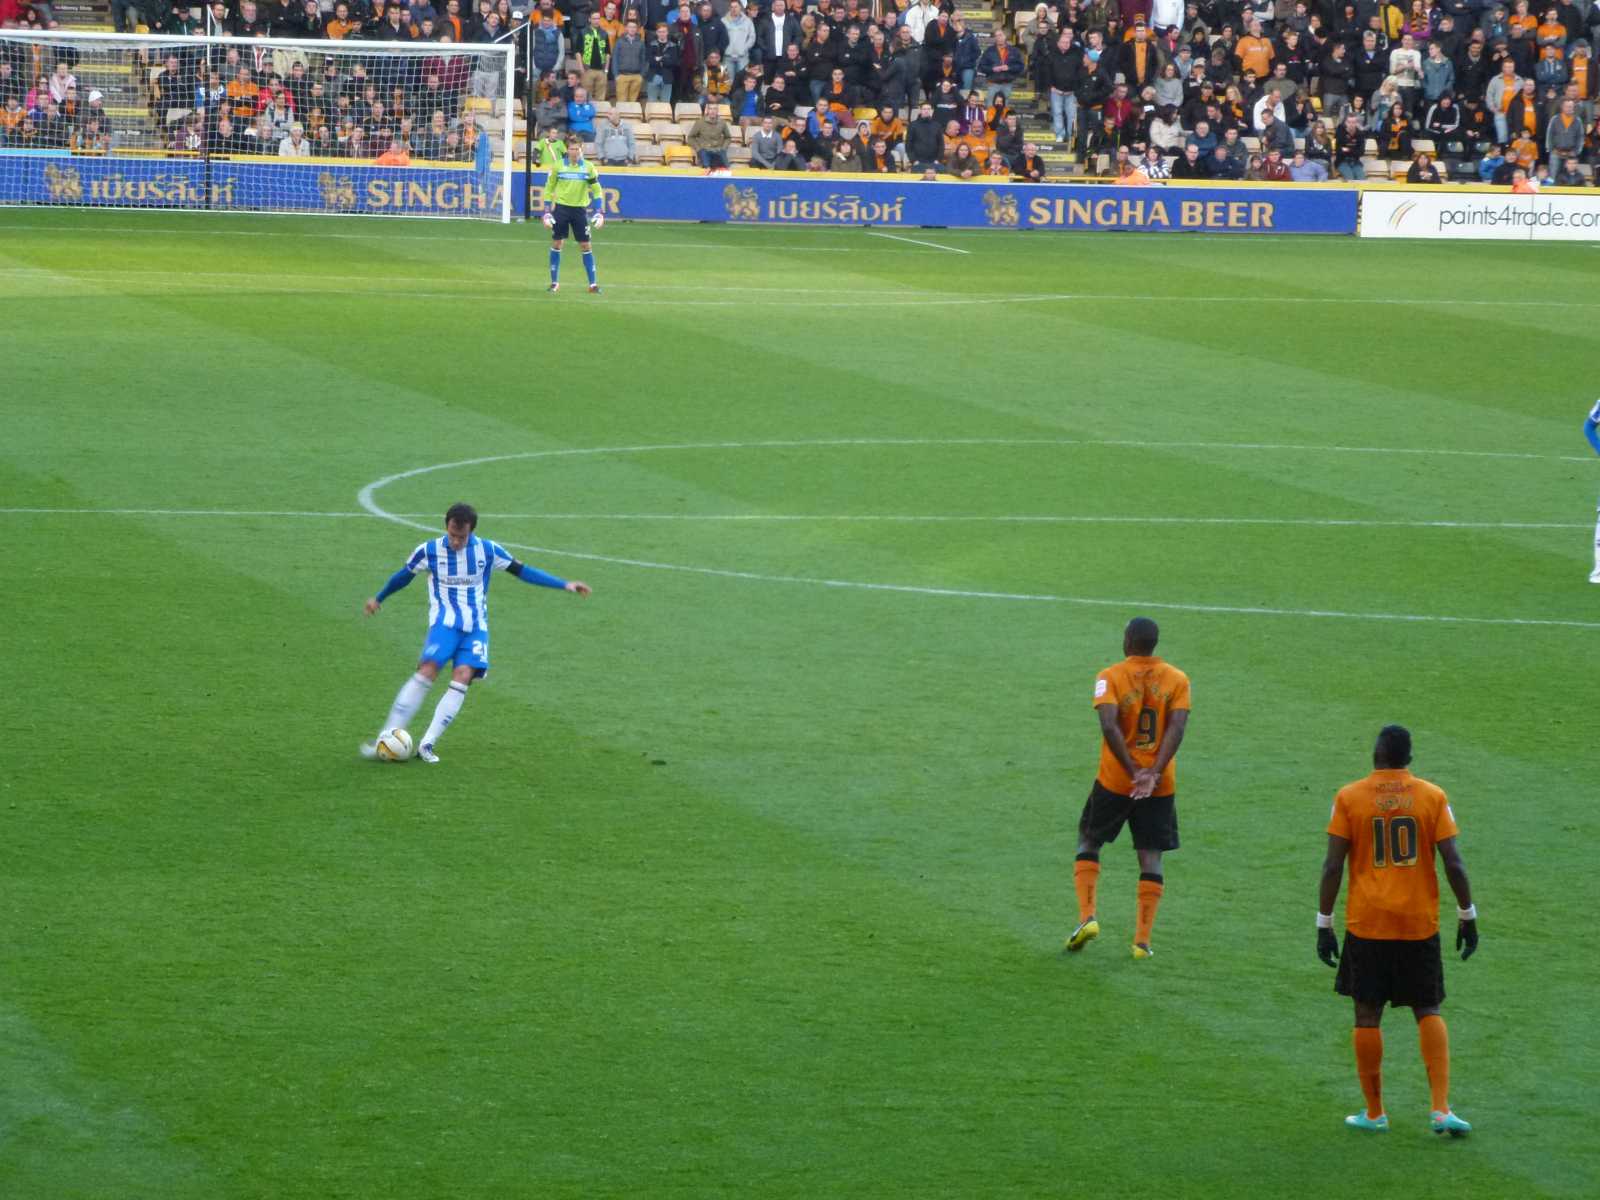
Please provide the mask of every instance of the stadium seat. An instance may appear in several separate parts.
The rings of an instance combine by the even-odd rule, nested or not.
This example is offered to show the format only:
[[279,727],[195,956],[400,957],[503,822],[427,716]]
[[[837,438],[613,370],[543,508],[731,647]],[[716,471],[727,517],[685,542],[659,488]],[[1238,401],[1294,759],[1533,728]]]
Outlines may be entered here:
[[679,119],[676,124],[681,132],[684,141],[686,140],[695,123],[695,120],[687,120]]
[[647,102],[644,107],[644,118],[653,123],[659,121],[673,121],[673,115],[672,104],[664,102]]
[[634,125],[635,142],[639,145],[652,144],[657,140],[652,126],[647,123],[641,122]]
[[695,161],[695,152],[684,144],[674,144],[664,147],[663,154],[663,160],[667,166],[684,165],[693,165]]
[[740,145],[736,145],[730,148],[730,162],[734,164],[748,164],[751,158],[751,152],[748,147]]
[[660,165],[663,160],[662,148],[654,144],[638,143],[637,148],[637,153],[639,165],[644,166]]
[[644,119],[644,113],[643,106],[637,101],[617,101],[614,106],[623,120],[640,121]]
[[732,121],[732,110],[730,105],[726,103],[720,103],[717,107],[722,118],[727,121]]
[[1436,156],[1436,145],[1434,141],[1430,139],[1415,139],[1413,142],[1413,148],[1416,153],[1426,153],[1432,156]]
[[1242,136],[1240,140],[1248,153],[1260,153],[1262,149],[1261,139],[1256,136]]
[[870,122],[876,118],[878,114],[878,110],[869,106],[860,106],[853,109],[852,115],[857,122],[865,120]]
[[682,143],[685,139],[685,131],[678,125],[670,121],[659,121],[651,121],[651,127],[657,141],[663,143]]
[[700,106],[692,102],[679,102],[674,109],[674,118],[681,123],[686,120],[692,123],[701,116]]
[[1390,178],[1390,169],[1387,161],[1375,158],[1365,158],[1362,163],[1368,180],[1378,180]]
[[492,99],[485,97],[467,97],[464,107],[466,112],[492,114],[494,110],[494,103]]

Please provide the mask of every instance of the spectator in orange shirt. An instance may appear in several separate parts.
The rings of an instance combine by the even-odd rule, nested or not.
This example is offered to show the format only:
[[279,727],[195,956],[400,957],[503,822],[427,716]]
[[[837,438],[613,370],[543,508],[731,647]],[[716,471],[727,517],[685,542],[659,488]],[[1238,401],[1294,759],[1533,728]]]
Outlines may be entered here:
[[1262,27],[1259,20],[1250,20],[1247,35],[1239,39],[1234,48],[1234,57],[1241,74],[1246,71],[1253,71],[1258,79],[1267,77],[1271,72],[1271,65],[1275,52],[1270,41],[1262,35]]
[[1508,28],[1522,29],[1524,37],[1533,38],[1538,26],[1538,20],[1530,12],[1529,0],[1515,0],[1512,13],[1507,20]]
[[979,160],[980,164],[986,163],[994,146],[994,135],[983,123],[978,123],[959,136],[957,143],[969,146],[972,154]]
[[250,67],[242,65],[238,67],[235,79],[227,85],[227,94],[230,106],[230,115],[237,121],[252,122],[256,116],[260,87],[252,81]]
[[1538,143],[1525,133],[1519,133],[1513,138],[1508,150],[1508,158],[1519,165],[1525,171],[1531,170],[1539,156]]
[[396,137],[376,160],[377,165],[384,166],[410,166],[411,160],[408,146],[404,138]]
[[343,0],[335,5],[333,18],[325,22],[324,29],[327,38],[341,41],[360,28],[359,22],[350,20],[349,4]]

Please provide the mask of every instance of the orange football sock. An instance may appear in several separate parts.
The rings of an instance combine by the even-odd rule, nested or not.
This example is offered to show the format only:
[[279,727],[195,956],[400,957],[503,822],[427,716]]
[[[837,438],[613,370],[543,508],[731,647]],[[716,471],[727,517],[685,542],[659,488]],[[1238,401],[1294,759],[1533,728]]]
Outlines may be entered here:
[[1076,860],[1074,868],[1074,881],[1079,909],[1079,923],[1085,921],[1096,914],[1097,889],[1100,867],[1099,860],[1080,857]]
[[1367,1104],[1367,1117],[1375,1119],[1384,1113],[1381,1095],[1381,1066],[1383,1054],[1383,1041],[1381,1029],[1374,1027],[1356,1027],[1353,1032],[1354,1049],[1359,1082]]
[[1150,941],[1152,928],[1164,889],[1163,876],[1150,874],[1141,874],[1137,889],[1136,943],[1148,946]]
[[1447,1026],[1441,1015],[1433,1014],[1422,1018],[1418,1023],[1418,1029],[1421,1052],[1429,1079],[1432,1110],[1440,1112],[1448,1112],[1449,1064],[1449,1046]]

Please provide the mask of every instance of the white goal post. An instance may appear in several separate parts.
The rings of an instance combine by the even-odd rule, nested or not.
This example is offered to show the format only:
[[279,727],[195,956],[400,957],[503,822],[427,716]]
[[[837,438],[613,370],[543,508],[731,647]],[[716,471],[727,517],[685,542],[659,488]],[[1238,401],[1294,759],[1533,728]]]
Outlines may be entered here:
[[511,38],[494,44],[180,36],[0,29],[0,61],[11,64],[10,87],[0,99],[0,204],[475,218],[511,221],[515,45]]

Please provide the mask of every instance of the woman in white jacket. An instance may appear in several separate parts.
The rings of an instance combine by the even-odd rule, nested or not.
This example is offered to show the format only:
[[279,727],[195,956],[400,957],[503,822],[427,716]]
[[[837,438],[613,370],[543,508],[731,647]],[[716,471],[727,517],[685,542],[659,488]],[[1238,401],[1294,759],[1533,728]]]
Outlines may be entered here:
[[1151,25],[1158,34],[1168,28],[1177,27],[1181,28],[1185,13],[1185,0],[1153,0],[1150,17]]

